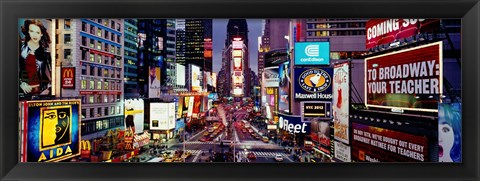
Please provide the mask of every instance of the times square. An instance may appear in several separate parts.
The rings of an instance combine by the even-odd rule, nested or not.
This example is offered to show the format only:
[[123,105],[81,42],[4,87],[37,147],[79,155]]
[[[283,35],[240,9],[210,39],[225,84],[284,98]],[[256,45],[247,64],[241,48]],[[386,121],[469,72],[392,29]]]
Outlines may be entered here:
[[461,127],[461,21],[456,19],[314,19],[61,19],[19,20],[19,134],[20,162],[185,162],[189,163],[224,162],[249,163],[302,162],[311,163],[346,162],[462,162]]

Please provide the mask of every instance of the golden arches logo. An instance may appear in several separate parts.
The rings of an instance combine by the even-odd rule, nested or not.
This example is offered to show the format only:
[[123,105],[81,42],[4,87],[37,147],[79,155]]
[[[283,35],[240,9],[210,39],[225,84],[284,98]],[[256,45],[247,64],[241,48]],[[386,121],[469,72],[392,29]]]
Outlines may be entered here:
[[64,68],[62,74],[64,78],[73,78],[74,76],[74,69],[72,68]]
[[91,145],[90,141],[86,140],[82,140],[81,143],[81,150],[91,150]]

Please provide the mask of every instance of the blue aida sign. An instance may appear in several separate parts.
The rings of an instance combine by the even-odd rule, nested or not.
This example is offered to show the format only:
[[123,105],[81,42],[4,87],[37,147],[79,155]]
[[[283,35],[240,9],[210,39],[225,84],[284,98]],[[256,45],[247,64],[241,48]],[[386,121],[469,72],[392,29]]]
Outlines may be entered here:
[[330,43],[328,42],[297,42],[294,47],[295,53],[295,65],[329,65],[330,63]]

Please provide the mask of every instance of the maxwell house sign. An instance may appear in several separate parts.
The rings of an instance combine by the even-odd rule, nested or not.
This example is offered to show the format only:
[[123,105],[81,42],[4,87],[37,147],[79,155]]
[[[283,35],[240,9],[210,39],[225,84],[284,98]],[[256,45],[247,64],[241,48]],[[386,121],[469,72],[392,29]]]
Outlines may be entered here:
[[333,68],[324,68],[320,69],[316,68],[295,68],[294,74],[295,78],[294,91],[294,98],[298,100],[332,100],[332,80]]
[[294,49],[295,53],[294,55],[295,57],[295,65],[329,65],[330,63],[330,43],[328,42],[297,42]]

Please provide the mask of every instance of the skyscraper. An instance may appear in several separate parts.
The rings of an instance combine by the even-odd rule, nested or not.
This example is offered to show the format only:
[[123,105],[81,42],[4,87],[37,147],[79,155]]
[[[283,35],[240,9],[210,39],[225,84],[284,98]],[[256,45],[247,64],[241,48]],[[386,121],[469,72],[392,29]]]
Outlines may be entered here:
[[125,99],[131,98],[135,98],[140,96],[138,89],[138,65],[137,61],[138,45],[137,30],[138,32],[137,23],[138,23],[137,19],[124,19],[124,50],[124,78],[125,90],[124,88],[125,95]]

